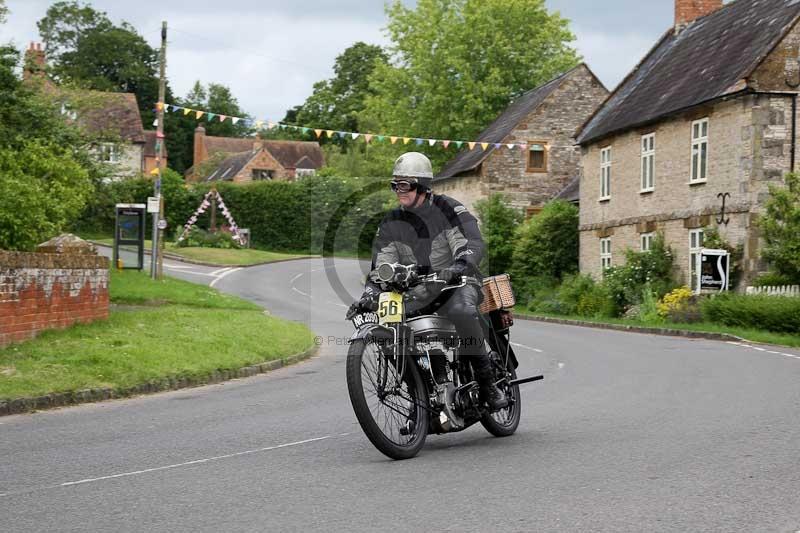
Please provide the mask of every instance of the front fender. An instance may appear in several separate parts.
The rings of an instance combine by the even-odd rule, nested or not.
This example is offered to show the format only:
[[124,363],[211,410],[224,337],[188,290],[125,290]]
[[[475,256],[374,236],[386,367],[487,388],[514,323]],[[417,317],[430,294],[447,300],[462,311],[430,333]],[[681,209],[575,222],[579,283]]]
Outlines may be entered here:
[[390,343],[394,341],[394,332],[392,329],[376,324],[365,324],[359,328],[353,333],[348,341],[348,344],[352,344],[355,340],[364,340],[365,342],[376,341],[380,343]]

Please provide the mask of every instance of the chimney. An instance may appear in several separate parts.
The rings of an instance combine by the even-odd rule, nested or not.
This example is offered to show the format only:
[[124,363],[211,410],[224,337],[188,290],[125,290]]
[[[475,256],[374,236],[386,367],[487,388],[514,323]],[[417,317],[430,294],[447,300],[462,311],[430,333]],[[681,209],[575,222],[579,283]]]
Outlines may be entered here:
[[675,25],[676,29],[681,29],[696,19],[711,13],[715,11],[723,6],[723,0],[675,0]]
[[195,175],[197,173],[198,167],[207,157],[207,153],[205,143],[205,130],[202,125],[198,125],[194,132],[194,145],[193,162]]
[[42,51],[41,43],[37,43],[31,42],[24,55],[23,76],[23,80],[28,80],[35,76],[44,76],[45,68],[45,54],[43,49]]

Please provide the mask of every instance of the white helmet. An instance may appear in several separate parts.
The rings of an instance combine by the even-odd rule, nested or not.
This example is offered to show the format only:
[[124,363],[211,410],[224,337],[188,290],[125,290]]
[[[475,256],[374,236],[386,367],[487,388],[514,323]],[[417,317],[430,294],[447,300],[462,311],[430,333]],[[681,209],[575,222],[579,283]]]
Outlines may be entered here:
[[432,186],[433,175],[431,162],[424,154],[417,152],[409,152],[400,156],[395,162],[392,174],[394,178],[400,178],[404,177],[411,178],[415,178],[421,187],[425,189],[430,190]]

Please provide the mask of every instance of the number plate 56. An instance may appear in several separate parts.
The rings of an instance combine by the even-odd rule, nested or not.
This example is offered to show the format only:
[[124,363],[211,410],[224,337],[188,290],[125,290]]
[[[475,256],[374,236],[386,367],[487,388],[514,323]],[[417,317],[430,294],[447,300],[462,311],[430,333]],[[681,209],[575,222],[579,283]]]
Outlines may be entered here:
[[381,325],[400,322],[402,321],[403,307],[403,299],[401,294],[396,292],[385,292],[380,294],[379,301],[379,307],[378,311],[379,321]]

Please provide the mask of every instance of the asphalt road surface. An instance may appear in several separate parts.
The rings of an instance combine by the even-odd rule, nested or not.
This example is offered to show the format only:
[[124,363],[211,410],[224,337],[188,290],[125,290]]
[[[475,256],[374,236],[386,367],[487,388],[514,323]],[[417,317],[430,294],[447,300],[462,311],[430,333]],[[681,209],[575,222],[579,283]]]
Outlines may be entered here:
[[431,436],[417,459],[393,462],[374,449],[360,430],[349,404],[344,372],[349,326],[342,318],[349,298],[332,289],[332,280],[340,280],[353,299],[359,292],[362,265],[351,259],[327,265],[318,259],[228,270],[166,262],[165,273],[218,288],[259,303],[278,316],[307,323],[320,337],[320,355],[306,362],[261,376],[205,387],[0,419],[0,531],[435,531],[799,531],[800,522],[800,352],[790,349],[646,335],[519,321],[513,330],[522,376],[543,373],[546,380],[523,386],[522,422],[514,437],[495,439],[479,426],[455,435]]

